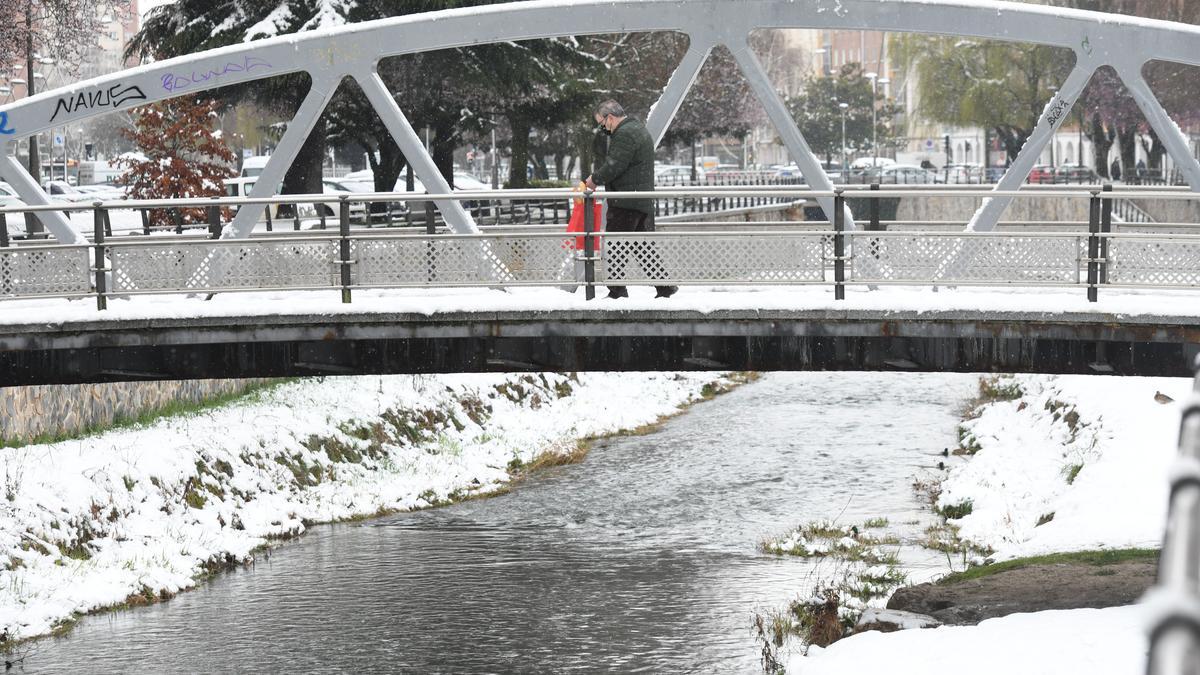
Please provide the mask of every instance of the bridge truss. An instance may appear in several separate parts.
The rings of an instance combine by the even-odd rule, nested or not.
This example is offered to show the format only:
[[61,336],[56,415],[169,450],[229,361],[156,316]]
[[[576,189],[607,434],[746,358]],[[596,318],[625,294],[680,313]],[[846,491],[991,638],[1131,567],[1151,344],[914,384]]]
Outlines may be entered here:
[[[691,44],[647,118],[647,127],[659,143],[714,47],[728,48],[811,188],[828,193],[833,186],[749,45],[751,33],[763,29],[873,30],[935,34],[1033,43],[1071,49],[1076,65],[1047,106],[1026,145],[994,190],[999,194],[1019,188],[1097,69],[1110,65],[1121,78],[1194,190],[1200,192],[1200,163],[1191,154],[1187,138],[1167,113],[1143,77],[1143,67],[1152,59],[1200,66],[1200,27],[1137,18],[989,0],[690,0],[684,4],[675,0],[537,0],[421,14],[357,24],[315,34],[290,35],[188,55],[86,81],[0,107],[0,173],[31,206],[49,204],[49,197],[14,156],[17,141],[57,126],[182,95],[292,73],[308,73],[313,84],[250,195],[269,198],[342,81],[349,77],[357,82],[430,193],[449,196],[450,190],[401,108],[377,73],[382,58],[477,44],[588,34],[672,30],[688,35]],[[985,200],[967,229],[990,232],[997,223],[1012,197],[1000,196]],[[477,232],[472,216],[453,198],[436,200],[449,226],[458,233]],[[43,212],[40,217],[60,244],[81,244],[86,240],[59,212]],[[257,213],[243,208],[222,236],[243,239],[251,233]],[[833,199],[818,199],[826,213],[833,214]],[[849,209],[843,213],[849,229],[855,227]]]

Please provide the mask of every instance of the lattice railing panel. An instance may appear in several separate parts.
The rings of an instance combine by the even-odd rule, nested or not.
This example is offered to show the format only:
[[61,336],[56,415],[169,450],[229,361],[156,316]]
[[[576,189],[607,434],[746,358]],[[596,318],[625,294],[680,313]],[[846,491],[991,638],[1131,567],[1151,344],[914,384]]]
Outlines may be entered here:
[[827,238],[819,234],[799,234],[786,236],[684,236],[656,237],[652,236],[606,237],[603,244],[602,261],[597,267],[597,281],[648,282],[818,282],[824,280],[824,247]]
[[855,236],[851,279],[861,282],[884,281],[1038,283],[1056,282],[1077,283],[1081,266],[1081,237],[1068,234],[1061,237],[989,236],[935,236],[927,235],[875,236]]
[[73,294],[90,292],[92,288],[88,248],[78,248],[47,250],[22,250],[18,248],[2,248],[0,252],[0,296],[12,297]]
[[401,239],[355,241],[354,257],[358,262],[355,272],[355,283],[363,286],[463,284],[485,284],[494,282],[557,283],[574,280],[574,258],[570,240],[556,237],[448,237],[429,239]]
[[1142,285],[1183,285],[1200,286],[1200,240],[1178,240],[1145,238],[1129,239],[1115,237],[1109,240],[1107,276],[1108,283]]
[[339,257],[336,240],[323,241],[278,242],[254,241],[239,245],[222,244],[200,245],[172,245],[111,248],[109,254],[113,270],[113,292],[138,291],[239,288],[259,288],[266,289],[339,286],[340,282],[336,263]]

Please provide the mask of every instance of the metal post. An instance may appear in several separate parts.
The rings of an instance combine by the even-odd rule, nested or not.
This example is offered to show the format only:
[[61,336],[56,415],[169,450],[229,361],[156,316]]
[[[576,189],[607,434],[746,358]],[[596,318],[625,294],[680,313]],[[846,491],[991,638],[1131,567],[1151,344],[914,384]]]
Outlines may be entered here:
[[595,200],[589,190],[585,193],[584,206],[584,255],[585,299],[590,301],[595,298],[595,241],[593,236],[594,226],[594,210]]
[[219,205],[213,204],[208,207],[208,221],[210,238],[215,240],[219,238],[221,234],[221,217]]
[[435,220],[434,204],[431,200],[424,203],[425,207],[426,233],[431,235],[436,233]]
[[350,258],[351,249],[350,244],[350,205],[346,196],[340,196],[339,201],[339,230],[340,240],[339,244],[340,260],[340,273],[342,303],[351,303],[351,267],[352,262]]
[[105,266],[104,239],[104,213],[98,201],[94,205],[94,284],[97,295],[97,310],[106,310],[107,306],[106,270]]
[[1099,275],[1098,259],[1099,255],[1099,241],[1101,202],[1098,190],[1092,190],[1089,202],[1089,220],[1087,292],[1089,302],[1096,302],[1098,294],[1097,286]]
[[845,300],[845,269],[844,265],[845,251],[845,221],[844,214],[845,200],[842,189],[838,187],[835,191],[834,206],[834,266],[835,300]]
[[178,208],[173,208],[169,211],[174,221],[176,234],[183,234],[183,216],[181,210]]
[[[880,231],[879,198],[870,198],[869,211],[870,222],[868,226],[868,230],[875,231]],[[869,190],[877,192],[880,188],[879,182],[871,183]]]
[[7,214],[0,212],[0,247],[8,247],[10,244],[7,222]]
[[140,217],[142,225],[144,235],[148,237],[151,233],[151,229],[149,221],[148,210],[146,209],[139,209]]
[[[1196,554],[1200,545],[1200,400],[1194,392],[1191,398],[1184,406],[1179,433],[1179,456],[1173,469],[1166,530],[1159,562],[1157,587],[1152,593],[1157,595],[1162,610],[1151,631],[1147,672],[1151,675],[1177,675],[1196,672],[1200,657],[1200,569]],[[1194,385],[1200,388],[1200,372]]]
[[266,224],[266,228],[268,232],[273,231],[273,225],[271,213],[271,208],[269,204],[265,206]]
[[292,204],[293,216],[293,226],[294,231],[301,231],[301,224],[299,216],[299,204]]
[[[1107,283],[1109,239],[1107,236],[1101,236],[1099,244],[1099,268],[1098,283],[1102,285]],[[1106,235],[1112,232],[1112,221],[1114,201],[1111,197],[1104,197],[1102,201],[1100,228],[1101,234]],[[1113,189],[1112,183],[1105,183],[1101,191],[1111,193]]]

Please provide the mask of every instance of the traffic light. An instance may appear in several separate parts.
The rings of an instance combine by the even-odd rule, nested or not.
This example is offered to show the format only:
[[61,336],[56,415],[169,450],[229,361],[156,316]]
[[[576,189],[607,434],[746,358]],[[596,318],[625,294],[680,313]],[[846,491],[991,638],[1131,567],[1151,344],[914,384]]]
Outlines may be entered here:
[[947,162],[952,161],[951,140],[950,135],[944,135],[944,145],[945,153],[947,158]]

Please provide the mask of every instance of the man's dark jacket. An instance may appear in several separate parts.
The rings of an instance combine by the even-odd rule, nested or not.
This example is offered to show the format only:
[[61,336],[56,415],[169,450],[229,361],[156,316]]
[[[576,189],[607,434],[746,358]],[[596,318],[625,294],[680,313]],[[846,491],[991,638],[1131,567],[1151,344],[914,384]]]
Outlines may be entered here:
[[[614,130],[609,141],[607,156],[603,165],[591,176],[597,185],[604,185],[610,192],[654,191],[654,141],[641,121],[627,116]],[[652,198],[638,199],[612,199],[610,206],[639,211],[652,216],[654,208]]]

